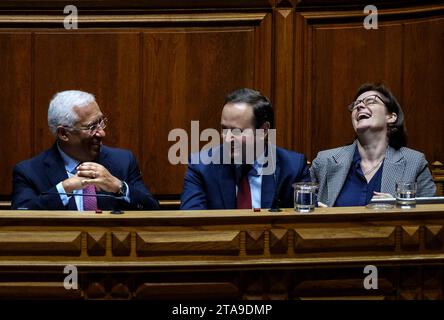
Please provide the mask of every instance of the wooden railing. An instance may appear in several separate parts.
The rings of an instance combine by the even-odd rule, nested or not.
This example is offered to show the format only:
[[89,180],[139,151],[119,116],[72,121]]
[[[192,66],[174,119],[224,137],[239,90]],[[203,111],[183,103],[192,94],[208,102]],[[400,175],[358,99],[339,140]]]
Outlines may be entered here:
[[[416,209],[407,210],[393,209],[377,211],[361,207],[337,208],[320,208],[309,214],[296,213],[291,208],[278,213],[243,210],[128,212],[121,214],[82,212],[3,211],[0,215],[0,298],[147,299],[160,299],[167,298],[190,299],[230,298],[241,299],[313,299],[323,298],[398,299],[442,299],[444,280],[444,205],[418,205]],[[378,289],[366,289],[364,269],[367,265],[377,271]],[[78,289],[65,289],[64,282],[75,269]]]

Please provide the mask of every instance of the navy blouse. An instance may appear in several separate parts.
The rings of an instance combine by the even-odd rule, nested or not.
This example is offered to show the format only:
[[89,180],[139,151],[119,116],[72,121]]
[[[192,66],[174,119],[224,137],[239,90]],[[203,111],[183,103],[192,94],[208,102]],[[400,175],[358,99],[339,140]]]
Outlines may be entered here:
[[342,189],[335,202],[335,206],[364,206],[368,204],[374,195],[373,191],[380,192],[381,186],[382,173],[384,161],[376,173],[368,183],[362,171],[360,164],[361,158],[357,147],[356,147],[350,169]]

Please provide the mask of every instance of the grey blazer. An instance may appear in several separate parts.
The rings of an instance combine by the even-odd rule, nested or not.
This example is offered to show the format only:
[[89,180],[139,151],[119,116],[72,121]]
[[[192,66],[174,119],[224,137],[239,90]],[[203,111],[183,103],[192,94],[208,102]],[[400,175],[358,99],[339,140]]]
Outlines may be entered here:
[[[417,193],[417,197],[431,196],[435,195],[436,189],[427,161],[423,153],[404,147],[397,150],[389,146],[387,149],[383,166],[381,186],[381,192],[394,195],[395,191],[395,183],[398,181],[417,181]],[[353,144],[333,149],[321,151],[313,161],[310,171],[312,182],[319,182],[319,189],[318,200],[329,206],[333,206],[344,184],[350,168],[357,142],[356,140]]]

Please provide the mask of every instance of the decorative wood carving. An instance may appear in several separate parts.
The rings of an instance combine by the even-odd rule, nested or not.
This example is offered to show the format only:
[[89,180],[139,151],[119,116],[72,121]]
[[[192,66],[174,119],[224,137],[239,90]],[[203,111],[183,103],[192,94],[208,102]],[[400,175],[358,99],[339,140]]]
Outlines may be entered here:
[[130,236],[132,235],[128,232],[112,232],[112,251],[113,255],[118,256],[129,256],[131,251],[131,241]]
[[189,232],[179,231],[177,232],[137,232],[137,253],[139,256],[160,255],[197,255],[201,254],[212,255],[239,255],[240,247],[240,231],[191,231]]
[[265,231],[247,231],[246,234],[246,253],[249,254],[264,254],[265,235]]
[[289,236],[290,232],[288,230],[284,229],[271,229],[270,232],[270,252],[273,254],[282,254],[287,253],[287,252],[289,248]]
[[352,227],[320,229],[318,228],[305,228],[295,229],[295,252],[322,252],[346,250],[357,250],[357,249],[373,251],[388,250],[393,250],[395,247],[395,227],[371,227],[357,228]]
[[52,255],[80,256],[81,252],[81,231],[75,231],[23,231],[19,232],[15,231],[0,231],[0,255],[33,255],[37,256]]
[[101,256],[105,255],[106,249],[106,233],[104,232],[87,232],[87,246],[88,250],[87,251],[89,256]]

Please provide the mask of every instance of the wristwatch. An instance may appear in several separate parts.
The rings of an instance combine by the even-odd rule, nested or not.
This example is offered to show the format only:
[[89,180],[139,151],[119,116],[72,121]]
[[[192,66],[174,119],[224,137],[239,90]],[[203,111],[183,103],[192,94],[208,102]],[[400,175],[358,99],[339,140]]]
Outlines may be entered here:
[[119,190],[116,195],[119,196],[125,196],[127,192],[127,187],[126,183],[122,180],[121,181],[121,185]]

